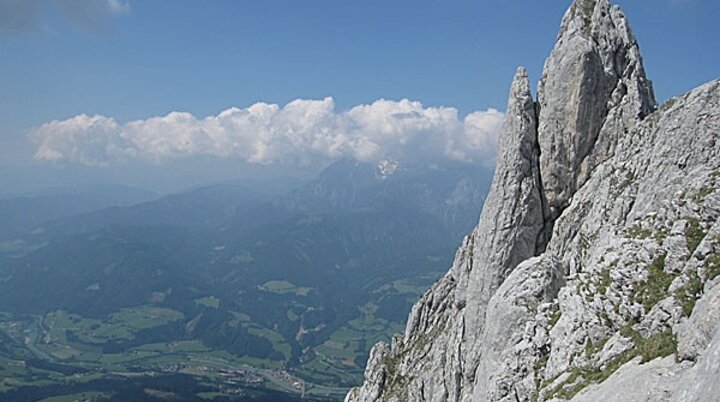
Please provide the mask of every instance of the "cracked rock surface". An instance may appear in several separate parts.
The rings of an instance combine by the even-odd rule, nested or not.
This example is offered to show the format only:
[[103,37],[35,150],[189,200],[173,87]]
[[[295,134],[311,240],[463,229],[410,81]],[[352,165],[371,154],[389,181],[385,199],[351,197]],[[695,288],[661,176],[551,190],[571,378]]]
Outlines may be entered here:
[[391,345],[377,344],[370,354],[363,385],[350,391],[345,402],[404,401],[597,401],[716,401],[720,389],[720,239],[720,81],[711,82],[657,107],[636,41],[622,12],[606,0],[576,0],[565,14],[555,48],[547,59],[535,101],[524,69],[518,69],[511,86],[506,117],[499,141],[495,177],[476,229],[463,240],[450,270],[421,297],[410,313],[404,335],[395,336]]

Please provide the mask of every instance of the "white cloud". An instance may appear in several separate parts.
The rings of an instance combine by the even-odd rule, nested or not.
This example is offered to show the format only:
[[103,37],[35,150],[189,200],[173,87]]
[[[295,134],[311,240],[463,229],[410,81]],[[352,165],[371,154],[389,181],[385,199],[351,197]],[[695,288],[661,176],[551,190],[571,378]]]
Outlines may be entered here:
[[336,112],[333,99],[329,97],[321,100],[295,100],[283,107],[273,104],[257,103],[247,108],[230,108],[216,115],[199,119],[189,113],[173,112],[166,115],[120,124],[110,117],[80,115],[66,120],[49,122],[33,130],[31,136],[37,147],[35,158],[45,161],[89,165],[104,165],[138,159],[159,163],[181,157],[211,156],[222,158],[238,158],[252,164],[268,164],[279,163],[300,166],[345,156],[369,162],[387,158],[406,160],[437,161],[446,159],[489,164],[494,162],[496,140],[504,115],[495,109],[473,112],[461,120],[456,109],[444,107],[424,107],[421,103],[404,99],[399,101],[379,100],[367,105],[360,105],[343,112]]

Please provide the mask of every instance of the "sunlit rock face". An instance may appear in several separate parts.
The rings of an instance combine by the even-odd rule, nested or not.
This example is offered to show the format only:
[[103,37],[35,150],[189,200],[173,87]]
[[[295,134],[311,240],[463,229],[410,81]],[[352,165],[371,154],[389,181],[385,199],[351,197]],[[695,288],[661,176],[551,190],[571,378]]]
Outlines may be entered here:
[[345,401],[545,401],[549,400],[710,401],[717,397],[720,275],[720,191],[720,81],[710,82],[658,108],[644,69],[638,45],[621,10],[604,0],[576,0],[565,14],[555,48],[547,60],[535,101],[524,69],[519,69],[512,83],[504,126],[499,140],[496,174],[477,227],[465,238],[448,273],[427,291],[411,310],[404,335],[395,337],[391,345],[379,344],[373,349],[365,373],[365,384],[349,392]]

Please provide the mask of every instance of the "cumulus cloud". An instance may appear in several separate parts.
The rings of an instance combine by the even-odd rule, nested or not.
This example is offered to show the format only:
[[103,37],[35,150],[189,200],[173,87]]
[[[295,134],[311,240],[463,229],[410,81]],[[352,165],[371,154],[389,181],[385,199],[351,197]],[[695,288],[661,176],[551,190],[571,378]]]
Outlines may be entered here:
[[125,0],[0,0],[0,33],[14,34],[32,31],[42,27],[45,14],[53,7],[58,10],[70,21],[91,30],[97,30],[101,28],[107,18],[114,15],[130,13],[130,4]]
[[220,158],[237,158],[252,164],[269,164],[278,163],[301,166],[344,156],[370,162],[386,159],[425,161],[454,160],[474,163],[493,164],[497,138],[504,115],[496,110],[476,111],[460,119],[457,109],[446,107],[424,107],[421,103],[405,99],[398,101],[378,100],[370,104],[359,105],[342,112],[336,112],[334,100],[329,97],[321,100],[295,100],[282,107],[275,104],[258,103],[246,108],[230,108],[216,115],[199,119],[188,113],[176,112],[121,124],[111,117],[79,115],[66,120],[51,121],[31,131],[31,138],[37,146],[35,159],[60,163],[77,163],[90,166],[105,165],[138,159],[158,163],[183,157],[212,156]]

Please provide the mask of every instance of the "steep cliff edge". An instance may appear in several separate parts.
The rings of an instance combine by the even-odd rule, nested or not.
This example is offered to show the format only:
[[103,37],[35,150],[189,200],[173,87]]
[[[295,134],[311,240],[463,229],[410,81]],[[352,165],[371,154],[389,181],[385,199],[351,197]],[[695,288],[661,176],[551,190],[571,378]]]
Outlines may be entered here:
[[604,0],[576,0],[565,14],[556,45],[546,63],[535,102],[524,69],[519,69],[512,83],[505,122],[498,146],[498,162],[491,190],[476,229],[464,239],[450,271],[413,306],[404,335],[373,348],[365,374],[365,383],[348,394],[346,401],[409,401],[682,400],[714,400],[720,368],[713,356],[720,348],[720,190],[720,81],[708,83],[657,108],[650,81],[646,78],[638,45],[621,11]]

